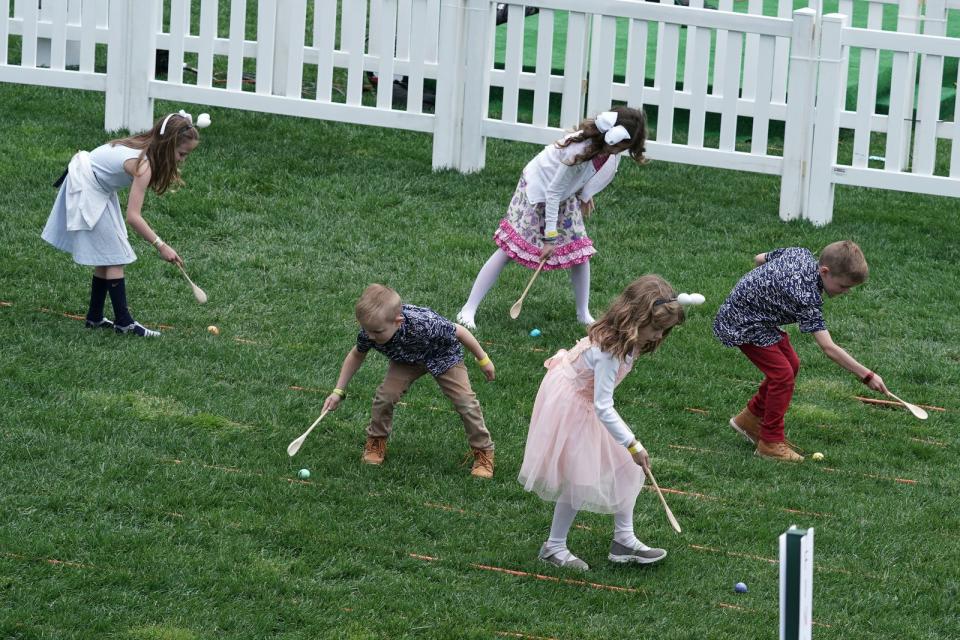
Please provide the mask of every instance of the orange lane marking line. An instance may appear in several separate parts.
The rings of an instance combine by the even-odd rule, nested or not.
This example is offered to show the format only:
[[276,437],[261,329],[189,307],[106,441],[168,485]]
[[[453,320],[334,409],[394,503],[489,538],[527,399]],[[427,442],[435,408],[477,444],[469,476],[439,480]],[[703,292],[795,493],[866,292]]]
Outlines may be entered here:
[[[909,479],[883,476],[872,474],[852,472],[847,472],[856,475],[860,475],[868,478],[886,480],[904,484],[913,485],[918,484],[920,481]],[[829,472],[844,472],[840,469],[827,467],[822,467],[823,470]]]
[[457,512],[463,514],[467,514],[468,512],[462,509],[452,506],[434,503],[429,502],[425,502],[424,505],[428,507],[449,511]]
[[167,516],[168,515],[174,517],[181,518],[185,517],[181,514],[176,512],[165,512]]
[[[863,397],[859,396],[853,396],[857,399],[864,403],[893,407],[903,407],[899,402],[887,400]],[[941,412],[945,412],[946,408],[928,405],[918,404],[917,406],[930,410]]]
[[756,613],[756,610],[750,609],[737,605],[720,602],[718,606],[722,608],[732,609],[740,611],[747,612]]
[[251,340],[241,338],[237,337],[234,337],[234,341],[245,344],[257,344],[257,343]]
[[575,524],[574,527],[580,529],[590,531],[594,530],[590,526],[581,524]]
[[[719,498],[700,493],[692,492],[688,492],[680,490],[664,487],[660,487],[661,491],[665,493],[684,495],[709,500],[719,500]],[[649,490],[653,490],[652,487],[648,487]]]
[[9,307],[13,306],[13,303],[10,302],[0,301],[0,306]]
[[557,640],[556,638],[540,636],[530,635],[516,632],[499,631],[495,633],[499,636],[519,638],[531,640]]
[[613,585],[609,585],[565,578],[561,579],[555,577],[487,565],[475,564],[469,565],[479,569],[504,573],[510,575],[521,577],[531,577],[540,580],[583,586],[588,586],[592,588],[620,592],[640,593],[643,590]]
[[835,517],[834,514],[817,512],[812,512],[794,509],[786,508],[781,508],[781,510],[790,513],[801,515],[807,515],[819,517]]
[[778,560],[761,556],[754,555],[736,552],[732,552],[701,545],[690,544],[689,547],[695,550],[701,551],[705,551],[724,554],[733,557],[738,557],[763,561],[772,564],[779,564]]
[[699,414],[704,415],[709,415],[709,412],[705,410],[697,408],[689,407],[685,407],[685,410],[690,412]]
[[676,449],[693,451],[697,452],[708,453],[718,453],[717,451],[708,449],[679,445],[668,445],[668,447]]
[[941,447],[947,447],[950,445],[945,442],[932,439],[926,439],[911,437],[911,441],[912,440],[922,443],[936,446]]
[[40,561],[57,566],[65,566],[88,569],[97,568],[93,565],[86,564],[70,561],[65,561],[52,558],[48,558],[30,557],[19,554],[4,552],[0,552],[0,555],[21,560],[35,560]]
[[322,390],[313,388],[303,387],[292,385],[288,389],[296,391],[313,392],[322,392]]
[[409,553],[408,555],[413,558],[428,561],[436,561],[440,558],[419,554]]

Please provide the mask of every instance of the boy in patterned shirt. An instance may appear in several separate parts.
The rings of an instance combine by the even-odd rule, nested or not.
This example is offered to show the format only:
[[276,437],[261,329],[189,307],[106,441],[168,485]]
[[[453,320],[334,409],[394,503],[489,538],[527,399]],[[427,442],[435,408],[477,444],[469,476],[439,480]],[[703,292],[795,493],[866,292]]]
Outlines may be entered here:
[[376,391],[362,459],[364,463],[378,465],[384,463],[386,444],[392,429],[394,406],[415,380],[429,372],[461,416],[474,459],[471,475],[483,478],[492,478],[494,467],[494,445],[485,424],[480,406],[471,387],[464,359],[464,345],[474,355],[487,380],[492,381],[496,375],[494,365],[477,340],[467,329],[446,319],[430,309],[402,303],[397,291],[379,284],[370,284],[362,294],[356,305],[355,314],[361,327],[356,345],[344,359],[336,386],[324,403],[323,410],[335,410],[346,396],[345,387],[363,363],[371,347],[390,359],[385,379]]
[[787,334],[780,329],[781,325],[797,323],[801,332],[812,333],[815,341],[827,357],[855,375],[870,388],[885,394],[887,390],[881,377],[862,365],[831,339],[822,314],[822,292],[832,297],[844,294],[867,279],[868,267],[861,249],[852,241],[838,241],[824,248],[818,261],[810,251],[802,248],[779,249],[755,256],[756,267],[741,279],[718,311],[714,324],[714,333],[725,346],[738,347],[765,375],[758,391],[741,412],[730,420],[729,425],[756,446],[755,454],[770,459],[798,462],[804,460],[785,438],[784,416],[791,400],[800,363]]

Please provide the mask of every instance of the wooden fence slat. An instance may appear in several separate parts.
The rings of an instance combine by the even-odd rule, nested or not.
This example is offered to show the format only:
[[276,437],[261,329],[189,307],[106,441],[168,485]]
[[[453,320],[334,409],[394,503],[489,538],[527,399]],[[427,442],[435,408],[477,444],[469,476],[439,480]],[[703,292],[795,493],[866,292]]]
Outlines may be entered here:
[[[715,41],[714,64],[712,82],[713,89],[712,93],[715,95],[722,95],[722,88],[724,85],[724,74],[726,66],[726,53],[730,36],[729,30],[719,28],[716,32]],[[733,12],[733,0],[719,0],[718,7],[719,11],[724,12]]]
[[743,33],[731,31],[728,34],[725,66],[723,71],[724,85],[722,91],[721,131],[719,149],[726,151],[731,151],[735,150],[737,124],[737,105],[739,97],[741,55],[743,43]]
[[616,42],[617,19],[612,16],[594,16],[594,39],[592,45],[592,54],[590,62],[587,115],[591,117],[610,108],[612,100],[612,88],[614,77],[615,50]]
[[381,0],[378,11],[377,28],[376,32],[371,28],[371,46],[379,58],[377,76],[378,74],[377,93],[377,109],[392,110],[395,55],[395,45],[397,37],[397,18],[398,4],[397,0]]
[[[960,99],[955,99],[955,104],[954,119],[952,125],[953,132],[951,148],[951,154],[949,174],[950,178],[960,178]],[[960,88],[960,70],[958,70],[956,81],[954,86]]]
[[273,90],[273,82],[275,47],[276,31],[276,7],[274,2],[258,2],[257,17],[256,83],[255,92],[259,94],[271,94]]
[[81,33],[79,57],[79,70],[83,73],[89,73],[94,71],[95,67],[95,58],[97,39],[98,14],[99,8],[93,1],[88,0],[82,3],[81,22]]
[[759,37],[758,48],[759,63],[756,69],[757,77],[751,139],[751,153],[757,155],[768,155],[769,116],[773,85],[773,68],[761,61],[773,61],[776,48],[776,38],[764,35]]
[[927,54],[921,57],[917,103],[917,123],[915,127],[912,171],[921,175],[932,175],[935,165],[937,146],[937,137],[936,132],[941,99],[941,80],[943,73],[943,56]]
[[336,30],[337,0],[315,0],[314,9],[313,32],[313,46],[317,53],[316,101],[330,102],[332,98],[333,86],[333,58]]
[[[689,80],[684,82],[684,91],[689,93],[691,97],[691,104],[688,129],[687,145],[693,148],[702,148],[704,143],[705,123],[705,104],[708,87],[708,75],[710,60],[710,45],[711,31],[700,27],[695,34],[688,35],[687,60],[687,68],[689,72]],[[689,38],[693,38],[693,47],[691,50]]]
[[411,8],[409,47],[407,54],[409,59],[408,70],[408,81],[407,112],[422,113],[424,88],[425,61],[428,49],[429,15],[428,3],[423,0],[415,0]]
[[[772,101],[779,103],[786,103],[788,76],[790,39],[785,37],[776,37],[776,47],[773,62],[773,78]],[[777,16],[786,19],[790,19],[793,11],[793,0],[779,0]]]
[[548,126],[550,95],[550,81],[552,73],[552,62],[554,27],[554,11],[549,9],[542,9],[538,17],[538,24],[536,66],[536,86],[534,94],[533,117],[532,124],[542,127]]
[[517,115],[519,103],[519,75],[522,69],[523,55],[523,43],[525,16],[523,7],[519,5],[509,5],[507,16],[507,26],[506,45],[504,69],[506,73],[506,79],[503,86],[502,121],[513,123],[517,122]]
[[[747,33],[745,37],[746,43],[743,55],[743,71],[742,98],[750,100],[754,100],[756,93],[757,67],[769,61],[763,61],[758,57],[759,35],[755,33]],[[753,15],[763,15],[763,0],[749,0],[747,13]]]
[[660,91],[658,106],[656,132],[656,140],[660,143],[670,143],[673,139],[674,108],[676,91],[678,50],[680,26],[674,23],[663,23],[658,49],[662,48],[662,57],[658,51],[658,68],[660,73],[655,82]]
[[906,84],[905,79],[911,75],[907,67],[912,56],[906,52],[894,51],[893,55],[890,90],[889,109],[887,124],[884,170],[899,172],[903,170],[909,149],[911,132],[908,122],[909,115],[907,109],[907,102],[904,97],[905,93],[913,94],[913,87]]
[[10,11],[9,0],[0,0],[0,29],[0,65],[8,65],[8,60],[9,17]]
[[306,0],[299,0],[291,3],[291,12],[288,16],[287,29],[289,29],[282,44],[286,49],[286,63],[285,72],[284,95],[291,98],[301,98],[303,83],[304,41],[306,30],[306,18],[307,4]]
[[22,9],[23,23],[21,51],[21,66],[27,68],[36,67],[37,59],[37,32],[39,13],[37,4],[29,1]]
[[560,126],[565,128],[577,126],[583,117],[583,73],[585,61],[587,38],[587,15],[579,12],[569,12],[568,17],[568,27],[564,66],[564,77],[561,106],[561,119]]
[[644,107],[647,58],[648,31],[650,23],[646,21],[631,19],[628,38],[628,54],[626,76],[628,91],[628,101],[629,106],[640,109]]
[[197,85],[210,87],[213,83],[213,56],[214,42],[217,36],[218,14],[218,0],[201,0],[199,37]]
[[857,124],[854,130],[853,159],[853,167],[867,167],[871,137],[871,119],[875,111],[877,86],[878,53],[876,49],[865,49],[860,49],[860,67],[857,90],[856,119]]
[[51,5],[50,18],[51,26],[50,49],[50,55],[49,68],[56,70],[61,70],[65,69],[66,63],[66,57],[67,37],[66,33],[68,8],[67,7],[67,0],[47,0],[47,4]]
[[244,62],[244,51],[246,16],[246,0],[231,0],[229,24],[229,43],[227,73],[227,83],[226,88],[231,91],[242,91],[242,81]]
[[[364,43],[366,32],[367,2],[354,2],[347,0],[341,4],[341,24],[340,49],[348,53],[346,103],[352,105],[361,105],[364,74]],[[393,79],[381,79],[381,81],[391,82]]]
[[172,0],[169,29],[170,38],[168,71],[167,76],[168,82],[183,84],[184,46],[184,38],[187,33],[185,28],[189,19],[189,10],[187,6],[187,0]]

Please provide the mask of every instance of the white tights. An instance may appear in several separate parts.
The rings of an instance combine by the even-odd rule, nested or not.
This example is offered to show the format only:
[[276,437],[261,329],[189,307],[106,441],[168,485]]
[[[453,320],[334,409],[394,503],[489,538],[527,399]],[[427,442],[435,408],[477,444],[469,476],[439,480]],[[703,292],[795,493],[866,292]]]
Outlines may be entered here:
[[[574,555],[567,549],[566,542],[569,531],[578,512],[568,503],[558,501],[555,506],[554,514],[549,537],[545,545],[546,557],[557,555],[560,560],[567,560]],[[632,505],[614,513],[614,532],[613,539],[620,544],[632,548],[647,548],[635,536],[633,524],[633,513],[634,505]]]
[[[471,290],[470,296],[458,315],[458,319],[468,324],[475,325],[475,317],[479,305],[496,282],[503,269],[511,260],[510,256],[499,247],[485,263],[478,274]],[[590,324],[595,321],[589,310],[590,282],[590,267],[589,261],[576,265],[570,269],[570,277],[575,299],[577,317],[578,321],[584,324]]]

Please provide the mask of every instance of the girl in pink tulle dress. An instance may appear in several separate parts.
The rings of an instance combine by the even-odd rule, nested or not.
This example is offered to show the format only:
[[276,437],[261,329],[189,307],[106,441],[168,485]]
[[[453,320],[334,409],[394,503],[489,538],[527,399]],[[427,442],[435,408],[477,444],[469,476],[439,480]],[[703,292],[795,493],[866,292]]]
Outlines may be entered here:
[[611,182],[617,171],[620,155],[626,151],[637,163],[645,163],[646,119],[642,110],[619,106],[580,123],[578,130],[547,146],[526,165],[505,216],[493,236],[498,248],[479,271],[468,299],[457,316],[458,322],[470,329],[476,329],[475,316],[480,303],[495,283],[504,267],[512,260],[529,269],[536,269],[543,260],[543,270],[569,269],[575,297],[578,321],[588,325],[594,321],[589,310],[590,275],[589,261],[595,250],[584,226],[584,219],[594,208],[594,196]]
[[579,509],[614,515],[615,529],[608,557],[612,562],[649,564],[665,557],[666,550],[647,547],[634,536],[633,507],[645,480],[644,468],[650,466],[647,452],[614,408],[613,391],[633,366],[636,356],[656,350],[674,326],[683,322],[685,314],[671,286],[658,275],[646,275],[632,282],[572,350],[561,350],[544,364],[549,369],[540,387],[533,410],[519,479],[525,489],[556,503],[550,535],[540,550],[538,558],[553,565],[586,570],[589,566],[569,551],[566,544],[567,534]]

